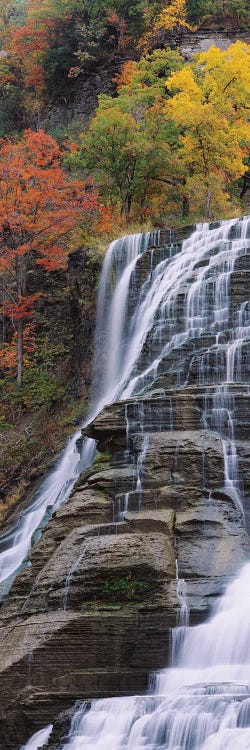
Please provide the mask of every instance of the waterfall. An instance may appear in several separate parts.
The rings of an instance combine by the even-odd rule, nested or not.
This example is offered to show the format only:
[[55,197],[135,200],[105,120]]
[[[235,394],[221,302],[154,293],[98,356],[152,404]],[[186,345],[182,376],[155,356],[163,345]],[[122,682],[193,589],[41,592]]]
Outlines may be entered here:
[[246,564],[235,582],[230,584],[220,602],[214,615],[207,623],[194,627],[187,627],[179,655],[177,665],[156,675],[154,695],[98,700],[93,701],[90,710],[88,704],[83,704],[74,715],[68,740],[61,750],[109,750],[140,750],[144,748],[151,750],[236,750],[250,750],[250,695],[249,688],[250,666],[250,564]]
[[105,258],[99,291],[95,347],[96,351],[95,361],[100,360],[104,342],[111,357],[104,356],[101,381],[101,388],[96,389],[97,393],[88,418],[70,439],[55,468],[42,484],[31,503],[12,528],[0,537],[0,600],[8,593],[15,578],[27,557],[31,547],[38,537],[54,511],[66,502],[80,474],[91,465],[96,455],[95,441],[88,439],[83,440],[81,430],[104,406],[117,398],[120,382],[123,378],[122,371],[126,369],[124,349],[125,323],[130,279],[137,260],[147,249],[150,238],[157,240],[157,233],[149,233],[128,236],[112,243]]
[[[133,277],[138,261],[150,245],[156,248],[159,243],[159,232],[129,236],[111,243],[105,258],[99,291],[94,366],[94,372],[98,371],[98,383],[95,387],[96,396],[90,414],[83,427],[108,403],[141,394],[152,386],[159,376],[162,367],[188,345],[210,333],[211,343],[201,355],[198,364],[198,382],[213,385],[214,380],[229,384],[215,389],[211,396],[215,403],[204,414],[205,425],[223,434],[224,440],[226,483],[230,487],[236,501],[240,504],[237,480],[238,469],[232,426],[233,396],[230,390],[232,377],[240,376],[240,365],[243,346],[249,336],[250,318],[249,304],[245,303],[230,322],[230,279],[237,259],[247,251],[249,236],[249,219],[220,222],[214,226],[208,224],[198,225],[190,238],[184,241],[180,253],[173,245],[163,260],[155,264],[153,250],[148,275],[139,293],[133,290]],[[70,440],[56,467],[42,484],[30,506],[24,511],[14,527],[0,538],[0,593],[6,594],[35,540],[53,512],[66,501],[80,473],[91,464],[96,456],[93,440],[82,441],[81,428]],[[187,385],[193,365],[192,358],[177,374],[177,385]],[[179,333],[178,309],[179,297],[185,291],[185,312]],[[156,356],[150,355],[143,364],[144,345],[149,338],[151,350]],[[221,431],[221,420],[225,421],[225,413],[227,423]],[[211,304],[206,303],[210,295],[212,299]]]
[[48,726],[41,730],[36,733],[32,737],[26,745],[25,747],[21,748],[21,750],[38,750],[43,747],[47,743],[51,733],[53,726],[52,724],[48,725]]
[[[141,474],[148,446],[147,435],[149,417],[145,417],[142,397],[158,391],[164,381],[179,389],[199,388],[202,405],[202,425],[204,429],[216,431],[221,438],[224,458],[224,490],[244,513],[244,492],[240,476],[237,443],[239,427],[235,418],[237,389],[243,394],[248,393],[248,386],[244,379],[243,357],[247,357],[250,321],[249,302],[243,302],[235,310],[231,302],[231,284],[234,271],[249,246],[250,220],[246,217],[218,223],[198,225],[181,247],[175,246],[174,237],[163,258],[157,251],[160,235],[139,235],[112,243],[107,253],[100,285],[97,322],[95,363],[98,397],[90,415],[90,420],[107,404],[113,401],[132,399],[133,418],[139,426],[141,450],[136,460],[136,488],[141,503]],[[144,696],[95,700],[78,708],[73,718],[69,736],[62,750],[142,750],[250,750],[250,591],[249,586],[250,564],[245,565],[234,581],[230,583],[211,617],[205,624],[190,627],[188,621],[188,593],[183,579],[179,580],[177,559],[176,587],[180,608],[178,628],[182,628],[181,637],[173,638],[173,666],[155,675],[154,691]],[[150,243],[154,246],[139,291],[134,282]],[[131,409],[126,407],[126,454],[129,460],[131,425]],[[166,398],[169,408],[168,430],[176,429],[172,398],[168,391]],[[89,444],[94,451],[93,442],[86,441],[84,451]],[[127,492],[124,501],[126,508],[129,500]],[[206,473],[203,465],[203,482]]]

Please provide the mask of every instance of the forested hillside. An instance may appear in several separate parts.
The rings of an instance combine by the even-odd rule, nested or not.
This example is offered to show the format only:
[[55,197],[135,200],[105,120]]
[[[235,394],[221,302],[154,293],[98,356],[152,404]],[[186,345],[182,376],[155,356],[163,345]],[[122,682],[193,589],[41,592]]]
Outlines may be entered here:
[[[176,0],[165,2],[113,0],[0,0],[0,226],[1,330],[0,377],[3,468],[1,474],[3,516],[28,487],[27,472],[39,477],[45,465],[55,454],[83,410],[89,379],[95,299],[100,257],[109,240],[135,228],[169,227],[246,213],[249,199],[249,100],[250,78],[249,47],[243,37],[250,19],[248,0]],[[53,127],[45,112],[64,99],[67,104],[96,73],[103,76],[98,87],[101,93],[96,111],[90,106],[89,126],[80,119]],[[207,28],[214,30],[238,30],[239,40],[222,49],[214,45],[187,61],[178,47],[184,36],[198,35]],[[74,315],[86,332],[79,344],[74,342]],[[84,303],[78,277],[79,262],[85,290]],[[44,424],[48,435],[44,441]]]

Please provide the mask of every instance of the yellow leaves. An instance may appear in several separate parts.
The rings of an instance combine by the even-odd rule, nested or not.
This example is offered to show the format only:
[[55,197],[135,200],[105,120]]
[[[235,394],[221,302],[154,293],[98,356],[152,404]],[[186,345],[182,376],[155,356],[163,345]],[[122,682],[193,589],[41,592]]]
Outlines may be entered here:
[[185,65],[182,69],[178,71],[173,73],[168,79],[166,84],[169,90],[177,89],[190,95],[194,96],[199,99],[201,96],[200,88],[199,87],[195,80],[193,71],[190,65]]
[[195,81],[194,74],[190,66],[187,65],[181,70],[171,75],[166,84],[169,91],[179,90],[172,99],[169,100],[166,105],[167,111],[174,119],[178,125],[189,125],[196,122],[200,119],[203,98],[201,89]]
[[250,46],[241,42],[237,42],[224,51],[212,46],[207,52],[199,54],[192,66],[188,65],[184,66],[182,70],[172,74],[166,84],[170,91],[177,91],[170,105],[174,114],[179,117],[180,123],[185,111],[191,113],[196,107],[208,105],[216,111],[219,117],[223,115],[233,121],[241,119],[247,120],[249,115],[248,105],[250,93]]
[[172,31],[176,27],[180,26],[192,31],[194,31],[196,27],[192,27],[187,21],[187,13],[186,0],[174,0],[167,7],[163,9],[157,20],[154,28],[157,30],[163,28],[168,31]]
[[204,95],[216,106],[218,111],[222,111],[226,109],[227,113],[234,117],[240,108],[242,117],[247,121],[249,113],[248,108],[250,92],[250,47],[245,43],[238,41],[226,50],[222,51],[215,47],[211,47],[206,53],[202,53],[197,57],[196,66],[202,81]]
[[[167,89],[174,94],[165,105],[167,116],[171,118],[181,130],[179,138],[180,148],[178,158],[186,175],[186,186],[193,204],[206,205],[207,215],[211,215],[211,206],[220,206],[224,195],[225,206],[229,200],[224,188],[230,180],[236,180],[247,170],[243,160],[250,142],[250,129],[248,121],[249,110],[248,106],[250,90],[250,65],[249,46],[237,41],[226,50],[222,51],[215,47],[211,47],[208,52],[199,54],[192,65],[185,65],[182,70],[172,74],[166,82]],[[202,187],[201,193],[198,188],[199,182]],[[206,198],[202,199],[202,190]],[[216,200],[216,189],[219,193]]]

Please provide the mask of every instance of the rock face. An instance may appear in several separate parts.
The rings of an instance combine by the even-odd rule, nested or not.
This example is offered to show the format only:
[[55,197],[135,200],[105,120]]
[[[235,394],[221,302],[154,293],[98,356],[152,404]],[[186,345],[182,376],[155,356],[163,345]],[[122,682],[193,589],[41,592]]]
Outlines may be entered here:
[[[99,65],[86,75],[79,76],[79,80],[70,79],[64,82],[63,90],[59,96],[57,90],[56,101],[51,100],[43,110],[41,116],[41,126],[57,128],[65,127],[73,123],[81,124],[83,129],[87,128],[95,112],[98,102],[98,95],[103,93],[113,96],[116,91],[114,81],[115,75],[119,73],[124,62],[124,58],[117,58],[110,64]],[[229,29],[221,28],[220,30],[212,29],[199,29],[198,33],[189,33],[184,31],[174,39],[172,35],[164,40],[167,45],[176,45],[185,59],[190,59],[195,54],[208,50],[212,45],[224,50],[238,39],[249,43],[250,33],[241,29]]]
[[[90,383],[93,339],[95,324],[95,297],[93,290],[97,285],[101,263],[85,250],[78,250],[71,254],[66,269],[47,274],[39,266],[29,277],[29,294],[43,292],[36,305],[36,335],[39,346],[46,341],[46,354],[50,359],[50,377],[54,378],[54,389],[58,388],[59,380],[57,374],[63,370],[64,378],[68,393],[67,404],[55,395],[55,399],[51,415],[44,414],[44,406],[39,412],[39,407],[26,406],[25,416],[21,410],[21,418],[16,418],[15,431],[4,430],[0,446],[0,528],[4,522],[4,530],[13,526],[20,513],[20,505],[27,507],[42,476],[46,474],[74,427],[70,423],[70,402],[75,404],[79,398],[79,409],[82,408]],[[59,415],[62,424],[61,428],[56,424]],[[65,424],[62,423],[65,412]]]
[[[173,385],[174,360],[165,359],[153,388],[146,389],[142,398],[135,397],[107,406],[85,430],[85,434],[95,439],[100,453],[91,468],[80,477],[68,503],[57,511],[30,554],[31,565],[21,572],[1,613],[1,694],[2,726],[0,730],[0,748],[16,750],[36,731],[50,722],[61,712],[67,710],[79,699],[137,693],[146,689],[150,672],[165,667],[169,659],[169,630],[175,626],[180,607],[179,580],[185,577],[191,621],[194,625],[204,617],[235,571],[240,568],[250,549],[241,509],[233,492],[225,484],[225,445],[220,434],[210,426],[209,419],[215,396],[215,384],[207,386],[206,415],[204,420],[204,390],[195,377],[195,358],[200,356],[204,342],[195,341],[191,353],[189,346],[176,357],[176,363],[187,370],[192,360],[193,373],[190,384]],[[229,386],[234,394],[237,447],[244,472],[245,498],[249,484],[250,468],[248,447],[249,423],[246,411],[246,385],[243,381],[238,388]],[[246,271],[234,271],[237,282],[232,281],[232,298],[237,306],[245,299]],[[142,284],[152,261],[152,251],[148,250],[137,265],[135,293]],[[160,246],[154,249],[153,264],[170,252],[167,233],[162,233]],[[137,366],[137,375],[147,357],[148,338]],[[184,301],[180,299],[180,321]],[[167,341],[168,325],[163,333]]]
[[199,30],[198,34],[193,33],[191,34],[184,34],[183,38],[180,41],[180,50],[182,55],[187,59],[198,53],[207,51],[212,46],[216,46],[222,50],[226,50],[228,46],[235,42],[235,40],[240,38],[244,42],[249,43],[250,34],[241,30],[225,30],[225,27],[217,30],[213,29],[209,30],[210,29]]

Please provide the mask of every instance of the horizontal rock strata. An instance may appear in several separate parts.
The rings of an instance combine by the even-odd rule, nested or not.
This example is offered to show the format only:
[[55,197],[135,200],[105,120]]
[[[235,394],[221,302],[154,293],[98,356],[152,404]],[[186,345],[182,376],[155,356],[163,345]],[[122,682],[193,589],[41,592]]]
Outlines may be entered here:
[[[206,339],[191,342],[181,351],[162,361],[153,388],[148,387],[142,397],[107,405],[83,433],[96,440],[100,453],[92,466],[80,477],[67,504],[56,512],[30,554],[30,564],[18,576],[8,600],[1,610],[0,627],[1,657],[1,710],[0,749],[16,750],[36,731],[72,707],[74,702],[86,698],[131,694],[146,690],[150,672],[165,667],[169,659],[169,632],[175,626],[180,606],[177,575],[185,580],[192,624],[204,618],[232,575],[239,569],[249,553],[249,538],[245,529],[242,511],[234,495],[225,484],[224,446],[222,437],[213,427],[213,412],[216,396],[216,382],[207,385],[205,400],[197,362],[208,345]],[[248,371],[246,356],[243,360],[242,382],[228,385],[228,398],[235,408],[235,435],[246,504],[249,497],[250,476]],[[135,289],[144,282],[151,266],[171,252],[179,252],[182,235],[172,238],[168,232],[161,234],[160,246],[151,247],[137,265]],[[248,285],[247,264],[235,268],[231,286],[231,311],[245,300]],[[137,366],[137,374],[146,366],[152,342],[149,335]],[[190,380],[177,383],[179,370],[190,375]],[[180,322],[183,315],[184,289],[179,301]],[[170,335],[166,322],[165,339]]]

